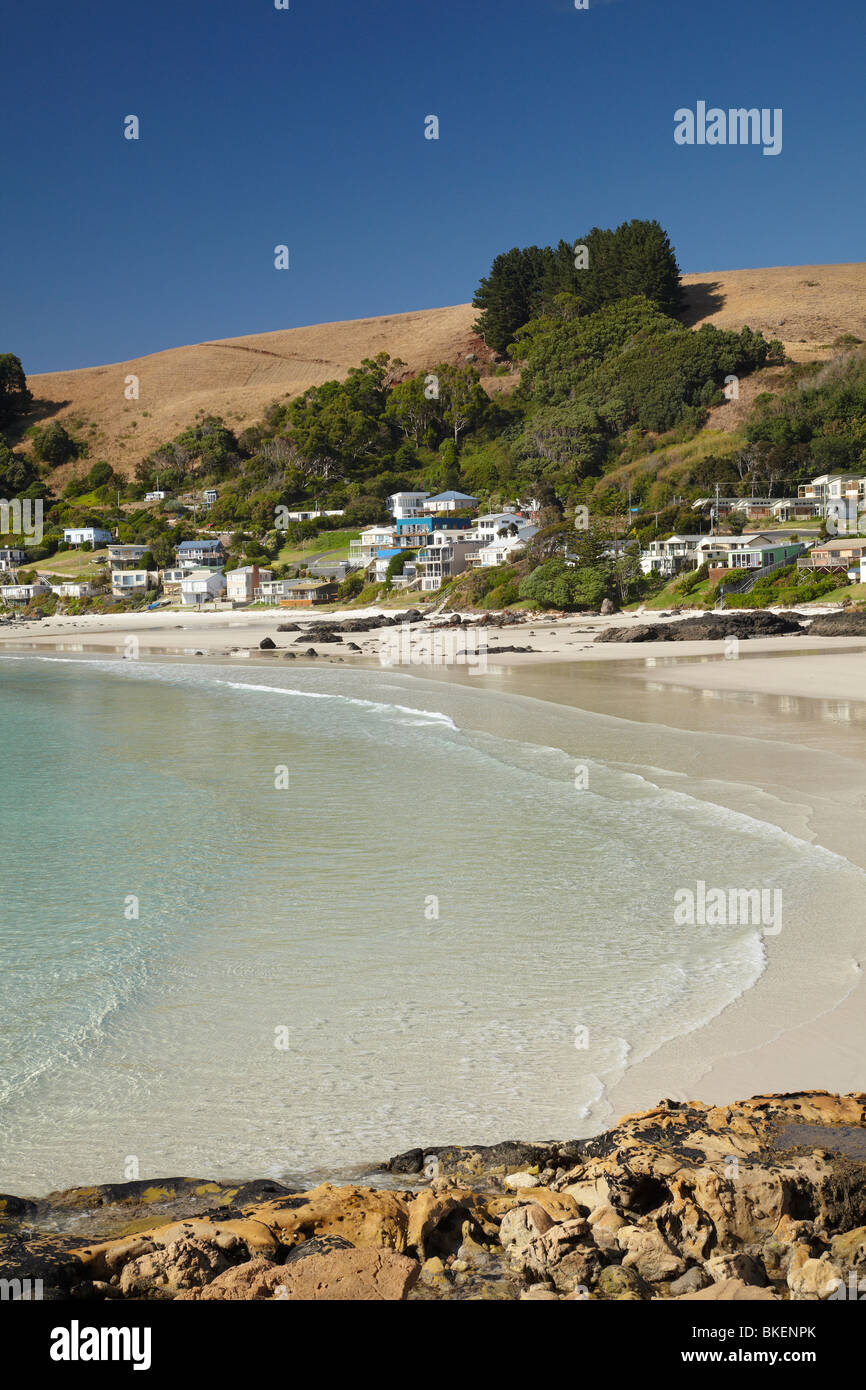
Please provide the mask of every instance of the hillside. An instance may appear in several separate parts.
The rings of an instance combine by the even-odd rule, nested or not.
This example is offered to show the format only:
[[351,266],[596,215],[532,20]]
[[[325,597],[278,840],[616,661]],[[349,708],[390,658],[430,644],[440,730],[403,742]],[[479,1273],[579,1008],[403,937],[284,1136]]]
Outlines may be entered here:
[[[90,441],[90,461],[101,457],[128,476],[141,458],[202,414],[220,414],[235,430],[256,421],[270,402],[331,378],[344,376],[350,367],[383,350],[404,360],[412,373],[442,361],[462,361],[470,352],[484,357],[484,347],[471,331],[478,312],[466,303],[445,308],[289,329],[174,348],[118,364],[31,376],[28,382],[38,403],[37,417],[71,421],[77,433]],[[798,361],[828,357],[834,340],[846,332],[866,340],[866,262],[847,265],[783,267],[688,274],[682,278],[691,305],[688,321],[693,327],[708,322],[720,328],[737,329],[745,324],[783,341],[790,356]],[[124,379],[132,373],[140,379],[140,400],[130,402],[124,398]],[[508,378],[487,377],[487,388],[502,387]]]

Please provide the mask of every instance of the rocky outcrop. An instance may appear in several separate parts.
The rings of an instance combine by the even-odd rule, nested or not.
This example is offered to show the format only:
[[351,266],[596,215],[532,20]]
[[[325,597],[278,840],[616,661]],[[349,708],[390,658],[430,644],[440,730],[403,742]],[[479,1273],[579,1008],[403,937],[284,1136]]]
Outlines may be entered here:
[[538,1300],[819,1300],[859,1296],[866,1283],[866,1096],[814,1092],[756,1098],[726,1106],[668,1100],[586,1141],[432,1146],[407,1150],[384,1165],[395,1187],[325,1184],[300,1192],[277,1183],[219,1184],[176,1179],[56,1193],[42,1201],[0,1196],[0,1278],[25,1282],[42,1280],[42,1297],[107,1299]]
[[806,630],[801,623],[789,617],[763,610],[732,611],[726,614],[706,613],[669,623],[642,624],[605,629],[595,637],[595,642],[626,642],[630,643],[664,641],[722,641],[732,637],[742,640],[800,634]]
[[813,620],[808,629],[810,635],[830,637],[841,636],[849,636],[866,637],[866,611],[860,610],[820,615]]

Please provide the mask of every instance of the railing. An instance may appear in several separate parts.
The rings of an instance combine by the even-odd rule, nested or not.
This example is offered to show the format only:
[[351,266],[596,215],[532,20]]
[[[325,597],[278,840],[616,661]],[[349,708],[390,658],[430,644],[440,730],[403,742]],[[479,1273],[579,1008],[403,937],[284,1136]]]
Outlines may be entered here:
[[743,578],[732,584],[726,584],[720,587],[720,597],[729,594],[749,593],[759,580],[781,569],[788,567],[792,564],[792,558],[787,558],[755,570],[749,570]]

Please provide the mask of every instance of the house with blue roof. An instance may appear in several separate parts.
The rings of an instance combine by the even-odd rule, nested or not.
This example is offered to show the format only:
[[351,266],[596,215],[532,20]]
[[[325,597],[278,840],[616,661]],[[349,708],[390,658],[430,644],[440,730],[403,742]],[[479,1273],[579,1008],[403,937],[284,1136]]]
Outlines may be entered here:
[[479,499],[460,491],[451,489],[427,498],[425,505],[427,510],[440,513],[474,509],[479,505]]
[[176,555],[178,566],[185,569],[222,569],[226,558],[224,549],[218,537],[213,539],[199,539],[181,542],[176,549]]

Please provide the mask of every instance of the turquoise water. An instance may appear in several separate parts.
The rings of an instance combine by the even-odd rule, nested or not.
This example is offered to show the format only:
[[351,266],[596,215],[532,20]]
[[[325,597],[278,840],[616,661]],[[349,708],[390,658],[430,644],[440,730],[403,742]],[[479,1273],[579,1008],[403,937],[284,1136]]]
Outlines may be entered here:
[[[380,671],[306,667],[292,669],[25,657],[0,660],[3,882],[0,904],[0,1190],[35,1193],[74,1183],[175,1174],[291,1177],[340,1172],[416,1143],[566,1136],[593,1131],[593,1108],[625,1066],[716,1014],[757,980],[767,961],[759,928],[674,925],[673,893],[696,880],[749,887],[783,885],[788,916],[812,912],[839,881],[840,861],[776,830],[593,760],[591,723],[585,733],[587,788],[575,789],[575,757],[528,736],[506,738],[463,727],[448,711],[448,690],[420,691],[411,678]],[[588,1046],[575,1047],[576,1027],[588,1029]]]

